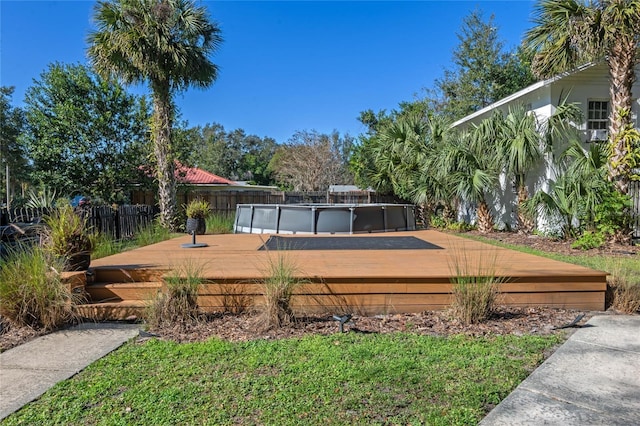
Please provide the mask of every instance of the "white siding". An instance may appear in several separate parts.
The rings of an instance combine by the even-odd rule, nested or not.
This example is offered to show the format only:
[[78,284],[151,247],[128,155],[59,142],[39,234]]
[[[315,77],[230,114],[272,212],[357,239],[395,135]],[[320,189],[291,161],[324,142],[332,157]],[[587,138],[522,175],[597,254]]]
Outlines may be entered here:
[[[605,64],[599,64],[562,77],[555,77],[544,82],[538,83],[490,106],[455,123],[455,127],[461,129],[467,128],[472,124],[477,124],[497,110],[506,112],[511,105],[523,104],[531,109],[541,122],[551,116],[560,102],[566,97],[568,102],[575,102],[581,105],[584,117],[582,123],[576,123],[576,127],[582,131],[581,136],[583,146],[587,147],[586,117],[589,100],[610,100],[608,70]],[[498,227],[516,226],[515,207],[516,199],[511,182],[502,175],[498,192],[493,198],[493,211]],[[550,184],[556,177],[556,172],[552,166],[552,156],[548,156],[535,173],[531,174],[527,183],[530,195],[541,189],[548,192]],[[635,126],[640,128],[640,81],[636,81],[633,88],[634,100],[632,111]],[[458,213],[461,219],[475,219],[474,214],[467,203],[462,203],[466,207]],[[553,226],[543,220],[539,220],[538,227],[542,230],[552,230]],[[567,146],[561,144],[553,149],[554,155],[559,155]],[[640,66],[635,72],[640,79]]]

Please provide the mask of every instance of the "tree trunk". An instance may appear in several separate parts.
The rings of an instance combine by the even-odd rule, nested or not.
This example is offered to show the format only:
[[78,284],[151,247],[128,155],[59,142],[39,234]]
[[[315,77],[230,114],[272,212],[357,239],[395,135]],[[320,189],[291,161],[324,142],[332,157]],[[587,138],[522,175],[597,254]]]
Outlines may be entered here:
[[424,203],[416,205],[417,221],[418,225],[426,229],[430,226],[433,210],[432,206]]
[[493,219],[487,204],[483,199],[478,205],[477,214],[477,225],[479,233],[489,233],[493,232],[493,228],[494,224]]
[[528,191],[525,184],[521,181],[518,186],[518,190],[517,197],[518,197],[517,210],[518,232],[525,234],[531,234],[531,233],[535,227],[535,223],[532,217],[525,212],[524,204],[528,199]]
[[152,85],[154,108],[152,131],[154,153],[156,161],[156,176],[158,183],[158,193],[160,213],[160,225],[173,232],[177,230],[176,205],[176,192],[174,156],[171,143],[171,134],[173,115],[170,89],[168,81],[159,81]]
[[446,223],[448,224],[457,222],[457,208],[454,204],[453,202],[449,203],[444,203],[444,205],[442,215],[445,220]]
[[627,194],[629,185],[631,168],[627,159],[629,143],[622,132],[631,124],[632,92],[631,90],[636,78],[634,69],[635,63],[634,59],[636,48],[636,42],[631,36],[623,37],[612,46],[611,53],[607,60],[609,69],[611,83],[610,87],[611,107],[609,123],[609,138],[610,148],[608,168],[608,176],[610,181],[614,183],[618,191],[623,194]]

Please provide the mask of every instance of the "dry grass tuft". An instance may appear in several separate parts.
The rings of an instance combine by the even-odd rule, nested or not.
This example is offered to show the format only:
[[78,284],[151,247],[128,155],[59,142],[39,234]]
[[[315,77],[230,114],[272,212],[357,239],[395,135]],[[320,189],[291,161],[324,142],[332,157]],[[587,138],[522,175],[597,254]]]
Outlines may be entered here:
[[640,277],[626,275],[620,270],[615,270],[608,278],[608,287],[607,291],[611,299],[611,307],[616,310],[625,313],[632,314],[640,311]]
[[264,305],[259,307],[260,312],[259,321],[265,330],[273,328],[280,328],[295,322],[295,316],[291,305],[292,299],[295,289],[306,282],[299,278],[298,269],[294,263],[283,253],[278,253],[276,256],[269,253],[267,269],[267,277],[262,281],[264,301]]
[[199,311],[197,300],[199,287],[205,281],[202,277],[203,265],[199,265],[192,262],[187,262],[174,269],[164,277],[165,286],[149,304],[146,314],[146,319],[151,328],[160,328],[164,326],[173,327],[188,327],[196,323],[199,319]]
[[0,266],[0,315],[8,320],[15,326],[29,326],[37,329],[52,330],[71,322],[74,318],[73,308],[74,296],[69,287],[63,283],[60,274],[64,265],[64,260],[51,255],[51,253],[37,246],[21,248],[12,253]]
[[450,266],[454,276],[451,278],[452,286],[452,306],[454,314],[463,324],[476,324],[488,320],[496,308],[496,301],[499,294],[499,286],[503,280],[496,276],[497,252],[489,253],[474,260],[470,259],[464,249],[456,249],[456,253]]

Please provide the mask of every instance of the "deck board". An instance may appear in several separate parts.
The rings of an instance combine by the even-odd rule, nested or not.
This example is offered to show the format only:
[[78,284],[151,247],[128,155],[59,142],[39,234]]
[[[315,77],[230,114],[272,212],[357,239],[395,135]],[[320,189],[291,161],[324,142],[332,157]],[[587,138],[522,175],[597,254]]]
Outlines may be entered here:
[[[316,250],[259,251],[269,236],[252,234],[206,235],[198,237],[198,242],[208,243],[206,248],[182,249],[181,244],[191,242],[191,236],[186,236],[93,261],[91,267],[106,271],[114,269],[144,269],[149,274],[177,268],[188,263],[199,266],[203,277],[215,283],[202,287],[199,304],[209,310],[220,309],[224,287],[234,284],[237,290],[258,302],[260,291],[259,281],[267,272],[271,261],[283,256],[296,267],[296,275],[308,281],[298,292],[295,303],[302,308],[316,309],[319,305],[335,305],[335,298],[341,298],[340,304],[350,304],[371,312],[414,312],[429,309],[441,309],[450,303],[451,277],[463,273],[502,276],[501,301],[507,304],[521,306],[549,306],[581,309],[604,310],[607,273],[507,249],[431,230],[368,234],[358,234],[358,238],[393,236],[412,236],[443,248],[436,250]],[[351,238],[345,234],[336,238]]]

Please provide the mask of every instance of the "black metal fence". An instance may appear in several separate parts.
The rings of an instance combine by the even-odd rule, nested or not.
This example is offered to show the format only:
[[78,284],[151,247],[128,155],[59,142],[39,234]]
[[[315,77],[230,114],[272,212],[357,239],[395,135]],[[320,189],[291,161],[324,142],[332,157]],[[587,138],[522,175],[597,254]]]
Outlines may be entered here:
[[[84,210],[89,226],[93,229],[102,233],[110,235],[118,239],[123,239],[130,238],[135,235],[136,231],[151,224],[159,211],[155,206],[141,205],[123,205],[116,208],[108,206],[100,206],[87,208]],[[5,226],[11,223],[30,223],[39,222],[42,217],[50,213],[50,209],[36,208],[17,208],[13,209],[3,209],[0,211],[1,225]]]
[[88,216],[88,222],[91,228],[104,234],[110,235],[118,239],[125,239],[133,237],[138,230],[152,224],[155,218],[158,213],[158,209],[154,206],[144,205],[122,205],[115,209],[108,206],[92,207]]

